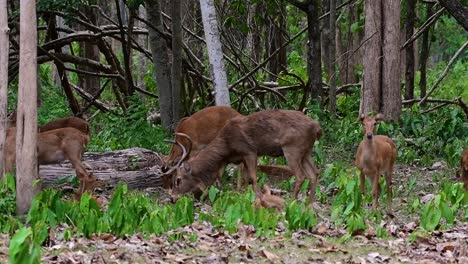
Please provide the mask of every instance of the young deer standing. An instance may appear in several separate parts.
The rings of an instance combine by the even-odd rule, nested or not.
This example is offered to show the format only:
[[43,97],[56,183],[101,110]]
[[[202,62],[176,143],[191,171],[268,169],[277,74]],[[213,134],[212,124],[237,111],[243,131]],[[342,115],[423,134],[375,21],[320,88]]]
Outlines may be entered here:
[[392,179],[393,165],[395,161],[397,153],[396,147],[394,143],[389,137],[382,135],[374,135],[376,128],[376,124],[384,118],[380,112],[376,117],[368,117],[361,115],[360,119],[364,127],[364,138],[360,143],[356,154],[355,165],[360,171],[360,184],[361,192],[365,193],[365,178],[366,174],[370,178],[372,185],[372,199],[373,197],[372,207],[373,211],[377,208],[380,191],[379,179],[380,175],[384,174],[386,179],[387,199],[388,206],[391,207],[392,193],[391,189]]

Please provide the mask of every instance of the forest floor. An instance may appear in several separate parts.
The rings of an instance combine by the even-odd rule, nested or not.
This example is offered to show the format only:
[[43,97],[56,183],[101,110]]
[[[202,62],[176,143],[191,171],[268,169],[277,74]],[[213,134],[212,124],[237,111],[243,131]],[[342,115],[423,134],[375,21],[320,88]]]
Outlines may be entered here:
[[[63,239],[63,226],[53,233],[48,244],[42,248],[42,263],[49,263],[448,263],[468,263],[468,222],[457,222],[447,230],[433,232],[410,239],[410,235],[416,230],[419,222],[419,213],[411,213],[409,197],[414,194],[422,200],[428,199],[436,193],[438,178],[442,175],[454,175],[454,170],[445,168],[426,168],[400,165],[395,167],[393,211],[384,215],[381,226],[387,230],[388,238],[377,238],[376,230],[370,228],[359,234],[353,236],[344,242],[340,239],[347,234],[346,230],[335,226],[329,220],[330,204],[319,204],[321,215],[318,225],[311,231],[300,231],[290,234],[285,233],[285,227],[279,224],[274,238],[257,237],[253,227],[240,224],[237,233],[230,233],[218,230],[208,223],[195,221],[192,225],[169,232],[161,236],[152,235],[148,237],[138,234],[122,238],[107,234],[94,235],[90,238],[75,237],[67,241]],[[6,263],[8,258],[8,235],[0,238],[0,263]],[[160,190],[148,189],[163,201],[167,200],[167,194]],[[408,179],[416,177],[416,184],[408,191]],[[210,206],[205,203],[196,203],[203,211],[210,210]],[[100,194],[104,201],[109,200],[111,193]],[[175,233],[179,239],[170,242]]]

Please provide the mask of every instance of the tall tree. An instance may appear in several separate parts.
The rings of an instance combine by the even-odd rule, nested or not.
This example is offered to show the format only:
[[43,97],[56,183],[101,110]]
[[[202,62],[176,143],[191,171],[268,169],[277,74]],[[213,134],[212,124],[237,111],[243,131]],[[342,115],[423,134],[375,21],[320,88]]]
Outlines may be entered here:
[[[405,52],[406,59],[405,68],[405,99],[414,99],[414,86],[415,64],[415,45],[407,45]],[[416,15],[416,0],[406,0],[406,20],[405,25],[406,41],[412,37],[415,25]]]
[[399,48],[400,42],[399,32],[400,18],[400,0],[365,0],[365,28],[363,66],[364,75],[361,95],[360,110],[360,114],[367,114],[371,112],[383,112],[386,118],[392,120],[398,120],[401,113],[400,68],[400,52]]
[[174,130],[176,125],[179,121],[180,115],[181,95],[181,91],[183,86],[182,65],[182,52],[183,48],[182,41],[182,17],[181,13],[182,9],[182,5],[180,0],[173,0],[172,3],[172,56],[173,60],[172,65],[172,103],[173,115],[172,124],[174,124]]
[[227,77],[224,65],[222,48],[220,40],[220,36],[216,14],[216,10],[214,4],[214,0],[200,0],[200,6],[201,10],[206,42],[207,43],[208,55],[213,79],[215,94],[215,101],[216,105],[225,105],[230,106],[230,100],[227,82]]
[[30,207],[33,197],[39,190],[39,185],[35,182],[38,178],[37,149],[37,55],[37,36],[36,7],[35,0],[20,0],[20,64],[18,100],[18,107],[16,137],[16,159],[17,171],[16,175],[17,189],[17,214],[26,214]]
[[382,76],[383,76],[382,85],[381,112],[385,113],[386,119],[395,121],[399,119],[402,111],[401,92],[401,82],[400,59],[400,0],[385,0],[383,8],[383,33],[383,43],[382,52],[383,57]]
[[308,26],[308,50],[307,61],[308,83],[308,87],[311,92],[312,99],[318,100],[322,95],[323,90],[322,87],[322,79],[321,72],[322,74],[321,63],[321,41],[319,20],[320,12],[320,0],[287,0],[292,4],[298,8],[306,13]]
[[0,0],[0,178],[2,178],[4,174],[5,168],[5,158],[4,153],[5,145],[5,141],[7,126],[7,99],[8,77],[8,67],[9,45],[9,32],[8,23],[7,4],[7,0]]
[[[100,85],[100,78],[96,76],[87,75],[83,74],[78,74],[79,78],[79,84],[84,90],[93,95],[95,95],[99,91]],[[84,41],[80,43],[80,48],[79,52],[81,57],[90,59],[95,61],[99,61],[100,55],[99,49],[95,42],[96,41]],[[84,6],[81,10],[91,23],[95,25],[99,25],[98,18],[97,9],[88,6]],[[93,68],[84,65],[79,67],[80,69],[93,72]]]
[[[422,37],[421,49],[420,58],[420,80],[419,84],[420,88],[420,97],[423,98],[425,97],[427,88],[427,61],[429,57],[429,50],[430,52],[429,42],[430,28],[426,30],[425,30]],[[427,19],[432,16],[433,12],[433,8],[434,4],[433,3],[429,3],[427,4],[426,5],[426,19]]]
[[173,114],[172,101],[171,69],[169,64],[168,47],[164,35],[164,27],[162,17],[161,8],[159,0],[145,0],[146,13],[148,20],[152,27],[149,27],[149,42],[152,54],[158,93],[161,116],[161,120],[164,128],[171,131],[172,127]]
[[329,77],[329,96],[330,112],[335,115],[336,109],[336,65],[335,61],[336,55],[336,0],[330,0],[330,11],[329,20],[330,24],[329,28],[330,32],[329,37],[330,46],[329,65],[328,73]]
[[382,0],[366,0],[364,8],[365,16],[365,33],[364,40],[365,38],[363,61],[363,82],[361,94],[360,111],[361,114],[367,114],[371,112],[377,112],[380,110],[381,82],[381,66],[382,28],[382,16],[381,12],[382,6]]

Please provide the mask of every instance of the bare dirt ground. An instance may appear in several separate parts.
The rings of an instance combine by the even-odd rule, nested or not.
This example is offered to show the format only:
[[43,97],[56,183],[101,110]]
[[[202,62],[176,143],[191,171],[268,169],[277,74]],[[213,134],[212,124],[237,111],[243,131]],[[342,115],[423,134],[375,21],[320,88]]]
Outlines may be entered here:
[[[52,233],[50,243],[42,248],[42,263],[49,263],[468,263],[468,222],[458,221],[447,230],[433,232],[410,239],[410,235],[415,231],[419,223],[419,212],[408,212],[410,196],[415,195],[422,200],[430,198],[437,190],[437,183],[443,177],[454,181],[454,170],[443,168],[426,168],[406,166],[397,166],[395,170],[393,211],[385,215],[380,226],[386,230],[389,235],[386,239],[377,238],[376,231],[372,228],[343,242],[341,238],[347,234],[345,230],[330,223],[328,219],[329,205],[320,205],[320,210],[323,214],[317,226],[311,231],[299,231],[292,234],[287,234],[283,225],[279,223],[275,236],[271,238],[257,237],[253,227],[239,224],[239,231],[234,234],[217,230],[208,223],[195,221],[192,225],[169,232],[161,236],[153,235],[146,237],[140,234],[121,238],[108,234],[95,235],[90,238],[75,237],[68,241],[63,240],[63,227]],[[0,263],[8,262],[8,237],[3,234],[0,238]],[[210,206],[204,203],[196,203],[205,210],[209,210]],[[157,190],[155,194],[165,201],[165,194]],[[412,188],[409,182],[410,178],[416,178],[416,183]],[[104,200],[109,197],[110,193],[102,193]],[[179,239],[173,240],[174,235]]]

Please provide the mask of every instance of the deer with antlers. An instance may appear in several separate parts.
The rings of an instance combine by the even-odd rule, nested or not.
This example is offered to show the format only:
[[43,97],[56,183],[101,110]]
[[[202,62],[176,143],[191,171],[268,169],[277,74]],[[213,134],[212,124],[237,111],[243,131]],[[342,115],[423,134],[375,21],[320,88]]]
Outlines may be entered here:
[[241,163],[245,166],[246,172],[252,181],[254,190],[258,190],[256,174],[257,156],[270,156],[274,157],[284,155],[290,168],[296,177],[294,196],[296,198],[306,177],[311,180],[309,199],[314,202],[318,171],[310,159],[311,150],[316,140],[320,139],[322,130],[318,122],[306,116],[302,112],[290,110],[266,110],[246,116],[241,116],[233,118],[224,126],[206,148],[202,149],[196,156],[189,157],[190,149],[186,149],[180,142],[176,141],[184,153],[177,165],[177,174],[171,196],[175,200],[184,193],[190,193],[199,194],[214,182],[220,169],[229,163]]
[[372,209],[375,210],[378,204],[378,198],[381,190],[380,189],[379,181],[380,175],[384,174],[386,181],[387,198],[388,206],[391,207],[392,193],[391,188],[393,167],[397,153],[396,147],[393,141],[388,137],[384,135],[374,135],[376,131],[376,124],[385,118],[380,112],[377,116],[373,117],[361,115],[360,120],[364,128],[364,138],[360,143],[356,154],[355,165],[360,171],[360,184],[361,192],[365,193],[365,179],[366,175],[370,178],[372,185]]

